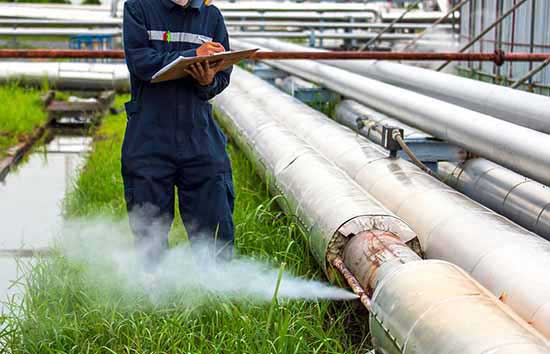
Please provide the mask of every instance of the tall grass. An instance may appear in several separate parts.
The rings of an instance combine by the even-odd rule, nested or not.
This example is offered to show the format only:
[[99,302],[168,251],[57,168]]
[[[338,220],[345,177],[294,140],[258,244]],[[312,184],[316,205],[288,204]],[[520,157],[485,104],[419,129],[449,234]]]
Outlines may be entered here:
[[[355,321],[356,336],[347,335],[348,322],[355,318],[350,305],[303,301],[259,303],[246,299],[236,301],[213,295],[199,305],[191,306],[175,301],[171,306],[150,304],[146,298],[129,302],[114,284],[109,288],[98,288],[83,279],[83,269],[62,256],[58,255],[49,259],[40,261],[25,280],[26,291],[20,316],[11,315],[4,320],[11,332],[0,334],[0,343],[7,343],[5,351],[16,353],[348,353],[363,352],[367,349],[361,340],[366,337],[365,326]],[[312,257],[304,234],[292,217],[285,216],[274,204],[274,199],[267,194],[265,187],[255,174],[251,165],[231,144],[229,150],[232,158],[237,195],[235,217],[237,250],[241,254],[276,265],[287,264],[284,269],[296,275],[311,278],[321,278],[322,274]],[[94,150],[82,172],[74,191],[67,199],[65,208],[68,217],[85,217],[100,214],[120,218],[125,217],[120,169],[120,146],[125,123],[124,114],[107,117],[98,133]],[[182,237],[181,224],[176,226],[176,238]]]
[[42,110],[42,103],[40,99],[40,90],[29,88],[23,88],[14,83],[0,86],[0,102],[3,102],[0,106],[0,159],[9,147],[13,146],[31,135],[34,129],[45,123],[47,114]]

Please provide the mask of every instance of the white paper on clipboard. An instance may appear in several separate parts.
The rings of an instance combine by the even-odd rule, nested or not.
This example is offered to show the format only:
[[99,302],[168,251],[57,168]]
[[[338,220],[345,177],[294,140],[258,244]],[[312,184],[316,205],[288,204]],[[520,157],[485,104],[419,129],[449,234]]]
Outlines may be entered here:
[[181,56],[163,68],[153,75],[151,82],[156,83],[184,78],[189,75],[184,71],[191,65],[197,63],[208,62],[212,65],[218,63],[223,59],[224,63],[220,71],[225,70],[242,60],[248,58],[254,54],[259,49],[250,49],[252,50],[236,51],[232,51],[214,54],[209,56],[197,57],[183,57]]

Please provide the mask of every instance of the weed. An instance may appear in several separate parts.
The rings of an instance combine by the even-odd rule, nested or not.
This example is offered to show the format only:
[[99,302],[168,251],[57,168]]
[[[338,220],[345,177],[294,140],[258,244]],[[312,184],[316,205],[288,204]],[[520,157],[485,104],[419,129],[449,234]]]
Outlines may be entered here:
[[41,125],[46,123],[47,114],[43,111],[40,97],[41,91],[36,89],[20,87],[14,83],[0,86],[0,102],[4,102],[0,107],[0,158],[5,154],[7,149],[29,137],[35,129]]

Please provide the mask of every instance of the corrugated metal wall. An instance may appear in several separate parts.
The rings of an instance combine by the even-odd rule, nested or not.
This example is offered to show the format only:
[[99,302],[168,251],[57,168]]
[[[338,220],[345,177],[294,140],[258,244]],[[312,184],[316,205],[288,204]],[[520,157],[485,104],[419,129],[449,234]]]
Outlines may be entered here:
[[[525,4],[521,5],[515,13],[508,16],[503,22],[501,27],[491,31],[482,40],[472,47],[471,51],[494,51],[499,45],[499,40],[502,44],[502,49],[507,52],[550,52],[550,0],[528,0]],[[466,43],[487,27],[503,14],[514,6],[520,0],[472,0],[462,8],[461,25],[461,42]],[[536,64],[522,63],[504,64],[499,70],[491,63],[471,63],[466,65],[471,69],[476,69],[488,74],[502,76],[513,79],[517,79],[525,75]],[[550,86],[550,68],[548,67],[533,78],[535,84]]]

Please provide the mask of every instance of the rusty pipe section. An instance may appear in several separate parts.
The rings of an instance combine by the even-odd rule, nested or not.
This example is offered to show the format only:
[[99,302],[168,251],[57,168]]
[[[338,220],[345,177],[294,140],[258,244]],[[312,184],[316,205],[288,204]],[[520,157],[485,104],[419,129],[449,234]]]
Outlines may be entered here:
[[[506,62],[541,62],[550,59],[550,53],[505,53],[501,51],[490,53],[479,52],[475,53],[441,52],[395,52],[373,51],[368,52],[346,51],[323,52],[305,51],[279,51],[275,52],[265,51],[259,51],[250,58],[256,60],[379,60],[398,61],[402,60],[425,61],[439,61],[443,60],[454,61],[460,61],[493,62],[499,66]],[[81,50],[59,49],[0,49],[0,58],[65,59],[69,58],[76,59],[124,59],[124,52],[120,50]]]
[[519,315],[550,338],[550,278],[547,273],[550,268],[550,242],[482,206],[436,179],[423,172],[406,160],[389,158],[387,153],[373,143],[315,110],[301,103],[258,78],[241,70],[235,70],[231,85],[240,85],[248,100],[253,100],[268,113],[271,118],[279,122],[300,137],[346,173],[366,191],[411,226],[418,236],[425,255],[429,258],[449,261],[461,267],[498,297],[502,297]]
[[522,226],[550,240],[550,187],[541,184],[485,159],[477,158],[459,164],[453,163],[440,163],[438,172],[445,183],[498,213],[507,217]]
[[[297,216],[308,230],[310,245],[321,266],[331,265],[340,272],[360,296],[364,305],[371,310],[371,320],[376,348],[381,353],[389,354],[400,353],[455,353],[478,354],[487,353],[490,348],[495,348],[493,354],[504,354],[520,348],[522,353],[531,354],[550,353],[547,341],[487,291],[478,296],[470,290],[475,288],[478,292],[483,288],[465,273],[457,273],[456,267],[444,262],[422,261],[418,255],[405,245],[404,240],[415,241],[415,236],[407,225],[385,209],[338,168],[294,132],[274,119],[272,110],[266,108],[262,100],[273,98],[251,95],[243,78],[255,78],[237,67],[234,74],[237,79],[215,102],[218,119],[265,179],[274,193],[286,197],[279,201],[286,212]],[[461,305],[460,313],[455,314],[458,318],[447,317],[423,319],[430,309],[445,309],[445,303],[453,300],[453,306]],[[418,270],[424,273],[416,278],[428,280],[432,273],[442,274],[436,283],[425,282],[412,285],[409,279]],[[295,123],[300,124],[302,114],[293,107],[285,106],[285,114],[295,118]],[[464,326],[471,326],[470,322],[475,322],[477,332],[468,337],[461,333]],[[397,312],[393,309],[408,300],[422,305],[402,308]],[[431,295],[431,289],[445,290],[446,294]],[[382,290],[392,299],[384,301],[384,296],[378,295]],[[368,301],[369,295],[376,300]],[[426,264],[424,269],[418,264]]]
[[432,260],[414,262],[402,266],[384,278],[375,291],[372,297],[372,310],[369,321],[374,346],[383,354],[523,354],[548,353],[550,349],[546,340],[513,312],[509,307],[500,302],[489,292],[457,266],[446,262]]
[[346,281],[349,286],[355,294],[359,296],[359,300],[368,311],[372,311],[372,304],[370,299],[365,291],[362,286],[354,275],[347,267],[340,256],[334,258],[332,262],[332,266],[341,274]]
[[391,233],[375,231],[362,233],[350,239],[345,248],[341,268],[348,272],[348,282],[355,283],[358,295],[370,299],[369,323],[374,347],[382,354],[439,354],[443,353],[472,354],[490,353],[494,354],[531,353],[547,353],[549,349],[547,341],[508,307],[499,301],[488,291],[457,266],[443,261],[416,261],[408,249]]

